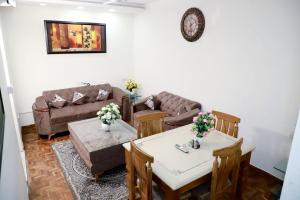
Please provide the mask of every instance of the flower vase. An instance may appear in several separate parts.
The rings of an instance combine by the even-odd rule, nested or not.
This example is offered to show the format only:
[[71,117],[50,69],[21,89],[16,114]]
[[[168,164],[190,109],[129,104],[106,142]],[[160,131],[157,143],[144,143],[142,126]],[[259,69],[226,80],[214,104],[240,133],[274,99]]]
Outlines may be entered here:
[[132,89],[132,91],[129,91],[129,95],[130,101],[134,103],[136,99],[137,92],[136,89]]
[[105,132],[110,132],[111,124],[106,124],[102,123],[102,127]]
[[201,145],[202,145],[204,141],[204,137],[196,137],[196,139],[200,146]]

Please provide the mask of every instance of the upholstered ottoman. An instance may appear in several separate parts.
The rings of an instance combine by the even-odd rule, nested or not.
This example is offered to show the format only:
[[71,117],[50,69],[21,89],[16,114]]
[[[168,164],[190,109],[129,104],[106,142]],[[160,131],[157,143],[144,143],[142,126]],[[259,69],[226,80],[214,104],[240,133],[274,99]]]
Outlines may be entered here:
[[80,156],[84,161],[91,172],[95,177],[97,181],[102,173],[125,163],[123,143],[136,139],[137,135],[136,130],[125,122],[121,120],[117,120],[111,127],[110,132],[105,132],[101,126],[101,121],[97,118],[93,118],[91,119],[68,123],[68,128],[70,132],[70,138],[75,148]]

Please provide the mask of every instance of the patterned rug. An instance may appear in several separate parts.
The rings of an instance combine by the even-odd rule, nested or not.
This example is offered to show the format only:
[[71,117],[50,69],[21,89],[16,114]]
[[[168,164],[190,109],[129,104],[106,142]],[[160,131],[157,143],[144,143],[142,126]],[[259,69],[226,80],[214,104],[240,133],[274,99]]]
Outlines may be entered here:
[[126,185],[125,181],[126,177],[125,169],[123,168],[116,169],[106,172],[101,176],[99,181],[96,183],[94,178],[86,166],[84,162],[76,151],[73,145],[70,141],[66,141],[62,142],[59,142],[52,145],[52,148],[54,151],[62,168],[65,177],[74,195],[74,198],[80,200],[94,200],[99,199],[108,200],[119,200],[128,199],[128,194]]

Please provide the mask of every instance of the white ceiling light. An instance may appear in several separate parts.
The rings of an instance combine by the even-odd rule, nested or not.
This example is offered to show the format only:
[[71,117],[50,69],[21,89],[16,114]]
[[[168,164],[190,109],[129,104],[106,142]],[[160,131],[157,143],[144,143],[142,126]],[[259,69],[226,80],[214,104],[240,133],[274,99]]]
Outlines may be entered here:
[[7,7],[11,6],[16,7],[16,3],[15,0],[0,0],[0,6]]
[[84,8],[83,6],[78,6],[77,8],[81,10],[85,9]]
[[45,3],[40,3],[40,6],[47,6],[47,4]]

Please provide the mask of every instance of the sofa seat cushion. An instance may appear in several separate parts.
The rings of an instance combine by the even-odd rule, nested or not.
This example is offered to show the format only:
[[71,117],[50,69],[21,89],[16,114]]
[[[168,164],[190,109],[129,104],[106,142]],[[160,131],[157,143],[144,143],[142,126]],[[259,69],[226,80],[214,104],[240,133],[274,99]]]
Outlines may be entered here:
[[[134,127],[136,128],[137,127],[136,120],[135,121],[136,117],[146,114],[148,114],[157,112],[161,112],[161,110],[152,110],[148,109],[150,110],[145,110],[139,111],[135,113],[134,114]],[[167,115],[169,116],[168,113]]]
[[89,118],[96,117],[96,113],[104,106],[105,106],[110,103],[115,103],[117,104],[116,100],[112,99],[105,101],[101,101],[93,103],[88,103],[80,105],[68,106],[66,106],[60,109],[51,109],[50,112],[51,124],[57,123],[62,123],[75,121],[84,119]]
[[138,116],[145,115],[143,114],[148,114],[157,112],[161,112],[161,110],[152,110],[148,109],[150,110],[145,110],[139,111],[135,113],[134,114],[134,119]]

